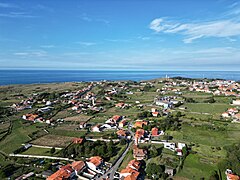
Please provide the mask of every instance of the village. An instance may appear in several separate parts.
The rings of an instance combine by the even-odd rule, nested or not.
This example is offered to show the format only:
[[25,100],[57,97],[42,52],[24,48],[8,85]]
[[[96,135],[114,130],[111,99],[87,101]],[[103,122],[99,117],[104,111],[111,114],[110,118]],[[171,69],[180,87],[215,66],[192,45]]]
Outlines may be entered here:
[[[209,178],[217,176],[226,179],[239,178],[239,173],[234,166],[230,167],[227,162],[230,150],[224,146],[233,146],[240,141],[239,133],[240,127],[240,84],[236,81],[200,79],[170,78],[166,77],[161,79],[137,82],[133,81],[110,81],[88,82],[66,84],[54,89],[46,87],[42,89],[41,84],[31,88],[27,94],[15,93],[13,89],[6,91],[5,95],[9,93],[8,99],[1,99],[8,104],[9,116],[2,116],[1,123],[5,126],[1,130],[1,138],[0,145],[6,147],[1,150],[2,162],[7,159],[12,162],[11,169],[8,164],[1,163],[1,167],[5,167],[1,173],[6,176],[22,179],[33,178],[53,180],[62,179],[123,179],[127,180],[146,179],[173,179],[179,177],[185,177],[189,179]],[[13,140],[17,146],[8,146]],[[19,134],[14,135],[12,129],[16,129]]]

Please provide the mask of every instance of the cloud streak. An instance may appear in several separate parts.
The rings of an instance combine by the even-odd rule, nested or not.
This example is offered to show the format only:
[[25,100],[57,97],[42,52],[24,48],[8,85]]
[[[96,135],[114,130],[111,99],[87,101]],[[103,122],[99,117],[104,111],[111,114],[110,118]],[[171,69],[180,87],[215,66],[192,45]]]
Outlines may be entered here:
[[81,42],[77,42],[75,43],[83,46],[93,46],[98,44],[94,42],[90,42],[80,41]]
[[196,39],[213,37],[228,38],[235,37],[240,35],[240,22],[235,21],[231,20],[224,20],[214,21],[195,23],[179,23],[168,21],[163,18],[158,18],[156,19],[155,19],[150,23],[149,28],[157,33],[176,34],[181,34],[185,36],[184,40],[184,43],[191,43]]
[[0,17],[15,18],[34,18],[38,16],[31,15],[25,12],[10,12],[8,13],[0,13]]

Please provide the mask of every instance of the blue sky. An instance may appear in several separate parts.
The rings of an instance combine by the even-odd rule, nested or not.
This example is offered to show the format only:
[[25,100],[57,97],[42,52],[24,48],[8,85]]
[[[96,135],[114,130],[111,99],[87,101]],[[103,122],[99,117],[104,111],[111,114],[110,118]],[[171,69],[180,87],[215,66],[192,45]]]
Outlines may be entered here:
[[191,0],[66,0],[51,1],[47,0],[0,0],[0,69],[123,69],[148,70],[240,70],[240,3],[236,0],[203,0],[199,1]]

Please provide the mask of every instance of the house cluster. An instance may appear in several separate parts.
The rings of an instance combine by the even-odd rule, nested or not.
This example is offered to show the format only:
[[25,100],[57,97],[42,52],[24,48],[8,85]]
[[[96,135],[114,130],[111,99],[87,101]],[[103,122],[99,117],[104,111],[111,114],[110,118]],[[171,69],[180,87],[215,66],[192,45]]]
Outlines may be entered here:
[[154,102],[157,106],[162,106],[164,110],[165,109],[166,111],[166,109],[170,109],[174,107],[176,105],[180,103],[184,103],[180,101],[178,101],[176,96],[166,96],[162,97],[156,98],[155,97]]
[[130,107],[131,105],[132,104],[128,104],[121,102],[116,104],[115,103],[115,107],[123,109],[127,107]]
[[32,98],[28,98],[27,100],[23,100],[19,103],[15,103],[10,107],[17,111],[21,111],[27,109],[31,109],[33,104],[37,101]]
[[227,111],[222,113],[222,117],[225,118],[229,118],[233,119],[233,122],[240,122],[240,114],[238,109],[236,108],[229,108]]
[[117,134],[119,139],[123,139],[122,138],[126,139],[130,139],[131,138],[130,133],[126,130],[121,129],[117,131],[116,134]]
[[[70,98],[68,100],[68,104],[72,105],[72,110],[77,112],[78,113],[83,113],[89,110],[97,112],[101,111],[103,108],[101,106],[101,102],[97,101],[96,95],[94,93],[90,92],[89,92],[94,85],[92,83],[91,85],[78,92],[74,94],[71,94]],[[85,94],[86,92],[86,95],[82,98],[84,99],[80,98]]]
[[179,156],[182,156],[183,154],[183,148],[186,147],[186,144],[182,143],[165,142],[161,142],[164,146],[164,148],[168,149],[174,152],[177,152],[175,153]]
[[124,116],[115,115],[113,116],[107,120],[106,120],[104,124],[98,124],[92,127],[92,132],[102,132],[100,131],[115,129],[122,128],[127,125],[127,119],[124,119]]
[[65,165],[60,167],[59,170],[54,173],[48,177],[47,176],[47,180],[51,180],[76,179],[81,179],[86,180],[93,179],[96,175],[100,173],[103,174],[103,172],[102,167],[104,166],[104,162],[102,158],[98,156],[94,156],[85,161],[75,161],[70,164]]
[[135,140],[134,138],[135,145],[139,145],[137,144],[142,143],[149,142],[150,138],[150,135],[147,133],[148,132],[143,129],[137,129],[135,135]]
[[128,164],[126,168],[121,170],[120,174],[120,178],[126,180],[137,180],[140,174],[141,162],[135,159],[133,160],[131,160]]
[[206,81],[192,82],[190,86],[189,85],[189,90],[192,91],[200,92],[211,93],[214,95],[218,95],[233,96],[239,97],[240,96],[239,91],[240,93],[240,84],[234,81],[228,80],[215,80],[213,81],[209,81],[211,82]]

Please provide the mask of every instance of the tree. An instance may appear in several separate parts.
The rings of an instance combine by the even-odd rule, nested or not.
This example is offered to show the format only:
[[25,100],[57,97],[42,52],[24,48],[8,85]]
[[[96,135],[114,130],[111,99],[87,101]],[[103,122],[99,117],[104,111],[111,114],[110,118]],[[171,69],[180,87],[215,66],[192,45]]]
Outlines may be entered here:
[[125,145],[126,143],[126,139],[123,139],[123,137],[120,141],[120,145]]
[[54,154],[56,150],[55,151],[55,147],[52,147],[50,151],[51,154]]
[[176,115],[177,118],[178,116],[178,118],[182,116],[181,112],[179,110]]
[[209,179],[212,180],[220,180],[218,173],[215,171],[214,172],[210,177]]
[[150,149],[150,156],[153,158],[158,156],[159,155],[158,150],[153,144]]
[[147,165],[146,172],[148,176],[149,177],[153,177],[151,178],[157,179],[161,177],[164,172],[164,166],[155,164],[156,163],[151,163]]

